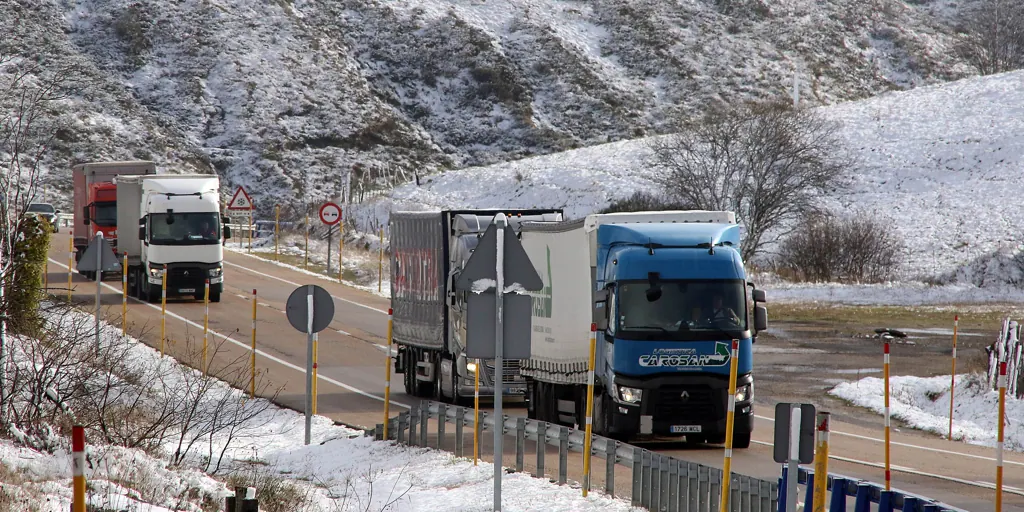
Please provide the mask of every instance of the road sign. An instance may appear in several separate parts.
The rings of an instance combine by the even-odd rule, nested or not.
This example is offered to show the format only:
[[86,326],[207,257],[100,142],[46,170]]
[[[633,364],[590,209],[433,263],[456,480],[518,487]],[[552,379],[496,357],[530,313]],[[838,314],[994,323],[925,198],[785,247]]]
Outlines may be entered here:
[[319,216],[322,222],[330,226],[337,224],[341,219],[342,212],[341,207],[336,204],[331,202],[327,202],[319,209]]
[[[543,283],[504,214],[498,213],[488,227],[455,284],[456,289],[470,291],[468,308],[466,349],[468,357],[485,358],[493,357],[495,370],[494,381],[494,417],[503,419],[502,406],[504,358],[525,359],[530,357],[532,298],[524,292],[542,290]],[[503,430],[497,427],[494,431],[494,511],[501,511],[502,448]],[[483,346],[491,339],[495,340],[492,347]],[[510,313],[513,321],[505,319]],[[506,283],[511,283],[506,291]]]
[[295,289],[288,298],[286,305],[286,312],[288,320],[293,327],[301,332],[306,333],[309,326],[308,321],[309,317],[308,312],[309,307],[308,296],[312,294],[312,305],[313,315],[312,330],[309,334],[323,331],[333,320],[335,309],[333,299],[325,289],[316,285],[305,285]]
[[815,413],[815,407],[810,404],[779,403],[776,405],[774,439],[774,460],[779,463],[786,464],[785,478],[786,486],[785,490],[780,489],[780,509],[789,512],[795,512],[797,499],[798,463],[808,464],[814,460]]
[[227,209],[232,210],[253,210],[253,201],[242,186],[239,186],[231,200],[227,205]]
[[[497,226],[493,222],[487,229],[470,258],[455,285],[457,290],[471,291],[474,283],[481,280],[496,280],[497,236]],[[520,241],[512,229],[504,229],[504,245],[503,266],[505,283],[518,283],[524,289],[528,291],[540,291],[543,287],[543,283],[540,277],[522,246]]]
[[777,403],[776,408],[774,438],[774,460],[779,463],[787,463],[790,459],[791,453],[791,421],[793,408],[800,408],[798,462],[802,464],[808,464],[814,461],[815,412],[815,406],[808,404]]
[[298,330],[307,334],[306,396],[305,405],[305,444],[309,446],[311,439],[312,398],[313,392],[313,374],[314,370],[313,355],[314,333],[320,332],[328,326],[333,319],[335,310],[333,300],[329,293],[321,287],[314,285],[305,285],[297,288],[290,295],[286,304],[286,315],[292,326]]
[[[78,272],[113,272],[122,270],[121,263],[107,239],[100,236],[93,238],[77,265]],[[97,250],[99,253],[99,261],[97,257]]]

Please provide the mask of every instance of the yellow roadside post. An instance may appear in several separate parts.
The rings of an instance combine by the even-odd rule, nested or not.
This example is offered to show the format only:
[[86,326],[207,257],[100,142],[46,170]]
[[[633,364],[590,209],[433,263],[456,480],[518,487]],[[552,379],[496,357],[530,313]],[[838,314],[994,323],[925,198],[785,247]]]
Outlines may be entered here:
[[304,268],[308,269],[309,261],[309,216],[307,212],[305,220],[305,246],[304,244],[305,250]]
[[167,266],[166,263],[163,267],[161,293],[161,356],[165,355],[166,333],[166,309],[167,287]]
[[826,502],[828,479],[828,462],[829,424],[830,413],[826,412],[819,412],[816,419],[817,431],[817,435],[815,455],[815,463],[814,484],[812,504],[813,505],[812,512],[826,512]]
[[279,261],[279,243],[280,233],[279,229],[280,217],[280,205],[275,205],[275,259]]
[[208,336],[209,328],[208,330],[209,318],[209,299],[210,283],[209,278],[205,279],[204,294],[204,323],[203,346],[202,352],[203,364],[203,370],[204,376],[208,375]]
[[393,309],[389,307],[388,314],[387,339],[386,372],[385,381],[384,411],[383,434],[383,440],[388,440],[388,430],[390,414],[389,408],[390,402],[391,365],[392,361],[391,355],[393,330]]
[[582,491],[583,497],[587,497],[591,483],[591,456],[592,434],[592,424],[594,393],[596,340],[596,323],[591,323],[589,360],[588,367],[588,380],[584,448],[584,481]]
[[886,491],[891,491],[890,440],[891,423],[890,418],[890,373],[889,369],[890,363],[890,343],[885,341],[884,346],[884,413],[884,436],[885,440],[884,451],[884,468],[885,485]]
[[951,386],[950,391],[950,398],[949,421],[948,434],[947,439],[952,440],[954,411],[955,389],[955,375],[956,369],[957,347],[958,315],[955,315],[954,320],[952,355]]
[[73,238],[69,239],[68,268],[68,299],[69,305],[72,301],[72,279],[74,263],[74,253]]
[[730,362],[729,394],[727,414],[725,456],[723,469],[721,497],[720,502],[720,512],[728,512],[730,508],[729,506],[731,475],[731,465],[733,441],[735,412],[735,400],[737,388],[738,370],[738,340],[733,339]]
[[313,371],[312,386],[312,414],[317,415],[317,398],[318,393],[317,389],[318,381],[317,375],[318,375],[318,333],[313,333],[313,362],[312,367]]
[[85,466],[85,453],[84,426],[74,425],[72,429],[73,459],[72,457],[73,471],[73,493],[72,512],[86,512],[86,482],[84,474]]

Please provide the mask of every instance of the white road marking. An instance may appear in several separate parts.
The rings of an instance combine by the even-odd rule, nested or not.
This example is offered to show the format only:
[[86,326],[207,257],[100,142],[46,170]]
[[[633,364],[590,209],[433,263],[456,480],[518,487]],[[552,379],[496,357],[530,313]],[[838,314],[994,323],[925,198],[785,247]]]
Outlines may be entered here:
[[[959,456],[995,462],[995,458],[978,455],[952,450],[941,449],[893,441],[890,441],[890,445],[899,446],[949,455]],[[881,443],[884,443],[884,439],[877,438],[855,434],[832,430],[830,434],[849,437]],[[1024,463],[1016,461],[1006,460],[1004,463],[1024,466]],[[773,418],[757,415],[755,415],[756,418],[774,422]]]
[[337,329],[335,329],[338,333],[347,336],[352,336],[351,333],[349,333],[343,330]]
[[[257,275],[272,279],[298,287],[303,285],[279,277],[254,270],[244,266],[229,262],[225,260],[224,264],[236,267]],[[387,311],[375,308],[371,306],[347,299],[333,295],[332,296],[333,298],[386,315]]]
[[[911,468],[900,466],[890,464],[890,468],[895,471],[959,483],[966,485],[977,487],[990,488],[994,489],[994,484],[988,484],[984,482],[973,481],[925,472]],[[884,468],[884,464],[866,461],[829,454],[830,459],[878,468]],[[1024,491],[1011,487],[1004,486],[1004,491],[1010,493],[1024,496]],[[752,440],[753,443],[769,446],[773,446],[773,443]],[[829,433],[835,433],[834,430]]]
[[[318,378],[327,382],[372,399],[384,402],[384,398],[361,390],[318,373]],[[305,369],[257,349],[256,353],[262,357],[280,364],[305,375]],[[247,350],[252,350],[249,343],[243,343],[210,329],[210,333]],[[168,310],[166,314],[198,329],[202,330],[203,326]],[[133,302],[146,306],[157,311],[161,310],[160,306],[140,301],[133,298]],[[102,286],[120,295],[122,290],[103,282]],[[390,400],[391,404],[408,409],[412,409],[410,405]],[[49,257],[50,262],[65,269],[69,267]]]

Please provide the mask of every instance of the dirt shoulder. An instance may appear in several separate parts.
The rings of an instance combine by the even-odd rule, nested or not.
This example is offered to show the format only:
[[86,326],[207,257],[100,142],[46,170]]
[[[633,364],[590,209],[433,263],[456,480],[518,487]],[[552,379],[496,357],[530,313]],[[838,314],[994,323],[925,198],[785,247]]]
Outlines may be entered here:
[[957,374],[984,370],[986,365],[985,349],[996,337],[1003,317],[1019,318],[1016,305],[891,307],[828,305],[816,303],[792,303],[770,306],[770,329],[759,336],[754,348],[755,402],[762,407],[772,407],[779,402],[811,403],[821,410],[831,411],[833,420],[874,427],[880,420],[876,414],[828,395],[828,391],[841,382],[856,381],[866,377],[882,377],[884,340],[874,331],[880,327],[902,330],[908,337],[890,339],[890,376],[908,375],[926,377],[949,375],[951,366],[953,317],[959,313]]

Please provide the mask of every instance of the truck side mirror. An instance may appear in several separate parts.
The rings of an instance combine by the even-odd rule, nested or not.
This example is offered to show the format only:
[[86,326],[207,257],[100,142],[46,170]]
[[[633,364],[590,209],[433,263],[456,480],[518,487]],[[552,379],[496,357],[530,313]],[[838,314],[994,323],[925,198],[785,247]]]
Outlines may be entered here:
[[755,306],[754,312],[755,314],[755,330],[759,332],[767,330],[768,326],[767,313],[766,307],[762,306]]
[[608,302],[610,294],[608,289],[596,290],[593,306],[593,322],[595,323],[598,330],[603,331],[607,329],[608,325]]
[[83,217],[83,222],[86,226],[90,224],[89,207],[90,206],[84,206],[82,215]]
[[223,229],[224,238],[226,239],[230,239],[232,235],[231,234],[231,229],[229,226],[225,225]]
[[766,302],[766,294],[764,290],[755,288],[752,292],[754,303],[762,303]]

